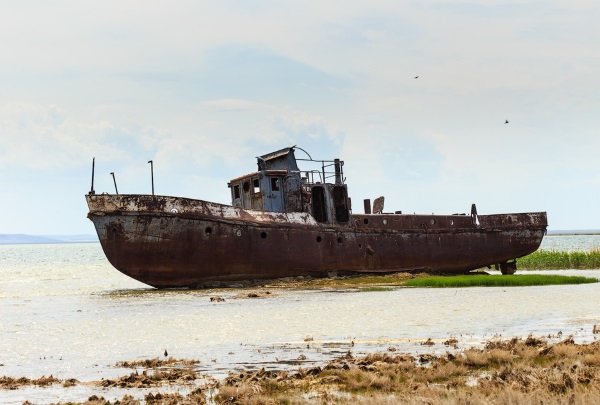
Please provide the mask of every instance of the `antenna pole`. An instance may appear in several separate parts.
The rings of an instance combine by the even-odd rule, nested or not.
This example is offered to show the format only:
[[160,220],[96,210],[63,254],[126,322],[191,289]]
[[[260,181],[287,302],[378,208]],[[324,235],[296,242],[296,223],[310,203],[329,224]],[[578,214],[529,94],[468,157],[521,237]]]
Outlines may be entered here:
[[116,193],[117,195],[119,194],[118,191],[115,177],[114,172],[109,173],[112,175],[115,188]]
[[95,163],[95,157],[93,158],[92,171],[91,188],[89,194],[91,195],[95,194],[94,187],[94,181]]
[[151,174],[152,190],[152,194],[154,197],[154,187],[153,170],[153,161],[151,160],[147,162],[150,163],[151,167]]

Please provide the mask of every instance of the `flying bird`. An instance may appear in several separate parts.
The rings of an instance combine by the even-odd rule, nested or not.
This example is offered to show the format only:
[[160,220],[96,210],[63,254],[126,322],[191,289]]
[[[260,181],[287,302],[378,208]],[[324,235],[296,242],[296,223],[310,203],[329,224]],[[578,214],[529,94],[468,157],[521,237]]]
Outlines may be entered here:
[[417,79],[419,78],[419,77],[418,75],[413,78]]
[[507,120],[505,120],[505,124],[508,124],[510,122]]

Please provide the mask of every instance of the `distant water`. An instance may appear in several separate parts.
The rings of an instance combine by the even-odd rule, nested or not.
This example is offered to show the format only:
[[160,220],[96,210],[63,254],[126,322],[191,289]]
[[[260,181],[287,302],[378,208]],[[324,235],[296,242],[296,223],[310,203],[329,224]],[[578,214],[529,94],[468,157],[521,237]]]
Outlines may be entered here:
[[[165,349],[172,357],[199,359],[200,370],[210,375],[223,376],[230,370],[261,367],[278,369],[318,364],[351,351],[355,355],[395,348],[412,354],[425,351],[445,352],[448,348],[441,343],[449,337],[456,337],[463,346],[477,345],[498,334],[504,337],[535,335],[574,335],[577,341],[591,341],[593,324],[600,324],[600,284],[512,288],[418,289],[401,288],[384,292],[336,291],[301,291],[270,289],[271,298],[234,298],[247,290],[194,291],[182,290],[154,290],[121,274],[109,265],[98,243],[45,245],[0,245],[0,375],[35,378],[45,375],[89,381],[129,374],[129,370],[114,368],[116,361],[161,357]],[[82,386],[71,390],[29,388],[13,391],[0,390],[0,403],[20,403],[26,399],[36,403],[86,400],[92,388]],[[590,249],[599,246],[597,237],[550,236],[544,239],[544,249]],[[600,278],[600,270],[573,271],[565,270],[554,273],[571,275],[580,274]],[[109,399],[121,398],[123,392],[101,391],[95,393]],[[429,348],[419,343],[430,337],[438,344]],[[210,302],[213,294],[225,298],[225,302]],[[306,360],[298,361],[300,355],[306,356]]]
[[600,250],[600,234],[595,234],[591,235],[548,235],[544,236],[540,249],[545,250],[576,251]]

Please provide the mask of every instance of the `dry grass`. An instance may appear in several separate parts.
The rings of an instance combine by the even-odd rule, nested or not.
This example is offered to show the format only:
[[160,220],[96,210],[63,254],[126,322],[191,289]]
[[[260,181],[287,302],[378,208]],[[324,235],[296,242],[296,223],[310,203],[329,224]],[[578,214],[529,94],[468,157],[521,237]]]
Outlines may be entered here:
[[471,349],[464,352],[456,361],[463,362],[466,366],[473,367],[485,367],[491,364],[496,365],[509,363],[518,356],[507,350],[498,348],[492,348],[494,349],[483,350]]
[[312,289],[337,288],[362,288],[368,290],[383,286],[402,286],[408,280],[415,278],[424,277],[419,274],[404,273],[400,273],[377,275],[355,275],[329,278],[317,278],[303,277],[273,280],[266,285],[275,288],[289,288]]
[[375,354],[356,359],[344,359],[333,362],[319,371],[288,373],[267,372],[242,375],[229,375],[216,398],[216,403],[222,403],[233,398],[233,402],[242,404],[291,403],[379,404],[384,403],[434,403],[446,404],[469,403],[521,403],[525,404],[542,403],[589,403],[600,402],[600,344],[576,345],[570,339],[551,345],[540,339],[531,338],[492,342],[483,349],[469,349],[458,355],[430,356],[414,357],[385,354]]
[[162,369],[144,370],[142,373],[134,372],[129,375],[114,379],[106,379],[101,381],[100,384],[103,387],[136,388],[143,388],[159,386],[164,383],[174,383],[183,384],[201,378],[192,368],[173,368],[175,369],[161,370]]
[[[17,378],[13,378],[6,376],[0,377],[0,389],[6,389],[11,390],[16,389],[23,386],[32,385],[44,387],[57,383],[62,381],[58,379],[51,375],[47,377],[43,376],[38,379],[30,379],[25,377]],[[72,381],[77,381],[75,380],[69,380]]]
[[[553,345],[532,336],[524,339],[490,341],[483,349],[472,348],[456,354],[414,356],[387,352],[371,354],[357,359],[347,355],[324,366],[292,371],[256,371],[233,374],[213,387],[219,388],[209,402],[203,390],[198,389],[187,395],[154,393],[146,395],[143,402],[149,404],[321,404],[480,404],[577,404],[600,403],[600,342],[576,345],[571,337]],[[153,387],[163,383],[181,386],[188,380],[197,377],[190,366],[163,371],[155,369],[141,374],[136,372],[116,380],[106,380],[102,386],[133,387]],[[138,404],[143,401],[126,396],[116,404]],[[86,404],[111,404],[102,398],[90,397]]]
[[596,352],[598,353],[586,354],[584,355],[582,359],[582,363],[585,365],[593,367],[600,367],[600,352]]
[[155,358],[142,360],[124,361],[120,361],[116,363],[116,367],[131,368],[152,368],[170,366],[181,366],[179,365],[192,366],[198,364],[200,360],[182,359],[178,359],[170,357],[166,359]]

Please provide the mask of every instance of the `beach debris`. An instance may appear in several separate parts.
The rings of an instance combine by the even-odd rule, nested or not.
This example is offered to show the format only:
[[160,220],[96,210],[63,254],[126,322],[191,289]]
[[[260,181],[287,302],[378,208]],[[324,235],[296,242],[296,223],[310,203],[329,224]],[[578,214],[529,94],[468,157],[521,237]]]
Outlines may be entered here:
[[458,340],[455,338],[450,338],[443,342],[445,346],[451,346],[455,349],[459,348],[458,347]]
[[235,296],[234,298],[238,299],[241,298],[258,298],[273,297],[277,295],[275,294],[274,294],[269,291],[251,291],[253,292],[246,293],[242,293]]
[[421,343],[421,345],[427,346],[431,346],[435,345],[435,344],[430,337],[426,341]]
[[225,300],[225,299],[219,296],[212,296],[211,298],[210,296],[210,301],[213,302],[224,302]]
[[69,378],[71,379],[64,380],[63,383],[63,387],[68,388],[66,387],[71,387],[76,385],[80,382],[78,380],[74,378]]

